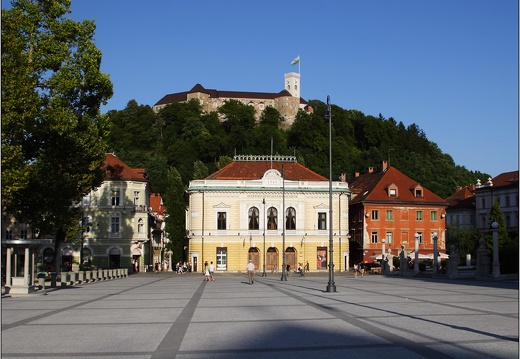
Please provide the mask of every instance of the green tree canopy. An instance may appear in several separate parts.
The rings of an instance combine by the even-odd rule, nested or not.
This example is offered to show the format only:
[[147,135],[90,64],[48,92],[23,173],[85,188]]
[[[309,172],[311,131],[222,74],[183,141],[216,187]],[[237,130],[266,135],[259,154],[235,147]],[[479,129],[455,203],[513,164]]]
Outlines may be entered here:
[[2,9],[2,164],[2,210],[16,216],[18,220],[26,222],[40,235],[56,234],[56,245],[78,226],[79,215],[71,206],[74,201],[78,201],[93,188],[99,186],[102,181],[101,167],[104,161],[107,148],[105,141],[108,129],[107,116],[100,116],[100,108],[112,95],[112,84],[108,76],[100,71],[101,53],[96,47],[93,40],[95,28],[94,21],[75,22],[64,16],[69,13],[70,0],[15,0],[10,9]]

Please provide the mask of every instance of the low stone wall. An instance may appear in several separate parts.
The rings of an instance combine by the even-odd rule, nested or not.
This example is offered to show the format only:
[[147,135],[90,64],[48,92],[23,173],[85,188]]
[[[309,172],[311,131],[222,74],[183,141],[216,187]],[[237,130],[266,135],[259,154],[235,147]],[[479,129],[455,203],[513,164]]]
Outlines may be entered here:
[[[128,277],[128,268],[123,268],[121,269],[100,269],[88,271],[68,272],[62,272],[57,275],[57,273],[51,273],[50,288],[61,287],[84,284],[99,282],[108,280],[124,278]],[[39,278],[38,285],[41,289],[45,289],[45,278]]]

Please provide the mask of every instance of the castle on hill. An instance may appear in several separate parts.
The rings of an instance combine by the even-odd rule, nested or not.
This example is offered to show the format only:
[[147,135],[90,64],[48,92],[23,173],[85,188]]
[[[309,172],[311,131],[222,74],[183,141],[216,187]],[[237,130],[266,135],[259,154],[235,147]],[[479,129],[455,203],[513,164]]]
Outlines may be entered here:
[[256,119],[258,120],[266,107],[270,106],[276,109],[285,120],[284,127],[290,127],[294,121],[297,113],[300,109],[311,113],[313,109],[309,106],[307,101],[300,97],[300,73],[291,72],[284,74],[284,89],[276,93],[235,91],[225,91],[213,89],[207,89],[197,83],[192,89],[188,91],[170,94],[166,95],[153,105],[153,110],[157,112],[168,104],[187,102],[193,99],[198,99],[204,112],[216,111],[221,106],[228,100],[236,100],[254,107]]

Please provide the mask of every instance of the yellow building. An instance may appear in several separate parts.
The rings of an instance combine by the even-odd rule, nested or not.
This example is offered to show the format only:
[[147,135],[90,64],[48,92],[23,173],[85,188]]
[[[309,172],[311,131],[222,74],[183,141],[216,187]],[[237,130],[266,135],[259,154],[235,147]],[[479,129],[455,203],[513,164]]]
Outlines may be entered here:
[[[334,271],[344,271],[349,256],[348,225],[348,202],[351,193],[346,182],[333,182],[330,189],[329,180],[296,162],[296,158],[289,156],[235,156],[233,162],[204,179],[191,181],[188,189],[189,203],[186,220],[189,240],[189,257],[194,271],[201,272],[206,261],[215,263],[217,271],[237,272],[244,271],[249,259],[253,260],[258,271],[269,273],[280,272],[284,263],[281,253],[285,252],[285,264],[290,266],[291,271],[296,270],[299,264],[308,266],[310,271],[327,271],[330,260],[330,241],[332,236]],[[332,210],[329,205],[332,197]],[[330,221],[332,215],[332,227]]]

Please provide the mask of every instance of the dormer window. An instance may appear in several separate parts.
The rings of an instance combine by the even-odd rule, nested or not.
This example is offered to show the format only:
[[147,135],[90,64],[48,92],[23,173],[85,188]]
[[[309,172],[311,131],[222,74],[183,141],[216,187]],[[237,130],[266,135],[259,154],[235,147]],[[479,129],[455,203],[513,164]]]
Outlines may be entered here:
[[397,198],[398,196],[398,187],[393,183],[387,187],[387,191],[388,197],[393,198]]
[[422,186],[418,185],[416,185],[412,190],[415,198],[422,198],[423,196],[423,190]]

